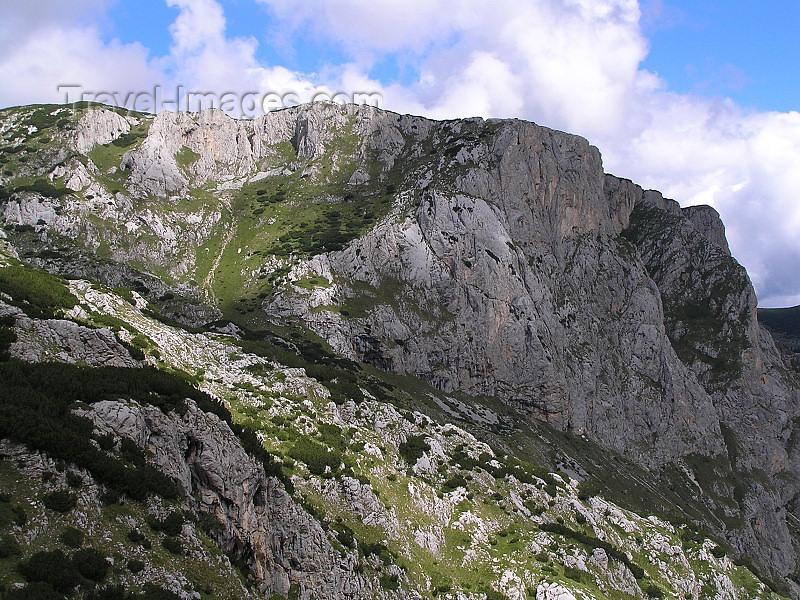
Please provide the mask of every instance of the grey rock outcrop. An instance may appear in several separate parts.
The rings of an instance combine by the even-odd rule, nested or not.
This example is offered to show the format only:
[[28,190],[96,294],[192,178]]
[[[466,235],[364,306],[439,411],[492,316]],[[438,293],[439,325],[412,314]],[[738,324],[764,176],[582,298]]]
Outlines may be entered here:
[[[145,139],[122,156],[118,192],[94,183],[60,202],[31,195],[11,198],[2,209],[7,222],[30,225],[36,236],[10,236],[39,261],[37,244],[80,238],[73,255],[47,264],[57,270],[91,273],[92,252],[104,253],[104,279],[114,278],[114,268],[150,271],[188,296],[214,302],[214,277],[221,275],[246,286],[266,278],[270,286],[254,287],[248,307],[244,298],[227,298],[247,319],[259,306],[270,326],[299,318],[341,354],[396,373],[420,376],[442,391],[493,396],[558,429],[586,436],[652,470],[680,474],[695,486],[688,501],[704,503],[719,518],[704,524],[726,538],[771,576],[784,578],[797,570],[799,543],[786,521],[799,511],[800,467],[795,431],[800,414],[797,378],[786,372],[768,334],[757,325],[755,294],[744,269],[731,258],[720,217],[709,207],[687,208],[625,180],[604,174],[600,153],[584,139],[525,122],[475,119],[439,122],[363,107],[316,104],[274,112],[253,121],[236,121],[217,111],[155,116]],[[305,257],[258,241],[280,215],[251,221],[239,236],[238,221],[259,211],[240,192],[244,185],[272,178],[309,202],[303,228],[331,206],[381,193],[394,201],[377,223],[335,232],[348,241],[332,251]],[[120,135],[126,125],[105,113],[85,120],[82,148]],[[323,278],[330,284],[307,292],[306,275]],[[85,184],[85,174],[70,166],[78,183]],[[198,308],[194,322],[214,313]]]
[[723,480],[731,473],[739,473],[740,479],[731,479],[726,483],[746,525],[738,531],[731,532],[730,538],[741,549],[759,547],[758,554],[773,574],[792,573],[796,568],[796,542],[790,537],[787,519],[796,518],[787,514],[797,510],[794,500],[798,478],[800,465],[794,457],[790,433],[800,412],[800,396],[791,375],[787,373],[771,338],[757,323],[755,293],[745,271],[731,256],[713,209],[697,207],[677,213],[665,208],[665,201],[640,193],[626,236],[637,246],[648,272],[658,286],[664,304],[666,332],[677,353],[707,391],[718,415],[726,447],[716,478]]
[[718,246],[729,255],[731,254],[725,233],[725,227],[717,211],[712,207],[703,205],[686,207],[682,210],[695,227],[696,231]]
[[[707,394],[678,359],[664,331],[660,292],[621,235],[633,209],[633,197],[619,195],[607,201],[599,152],[582,139],[522,122],[439,123],[426,133],[438,143],[456,140],[463,146],[452,158],[436,157],[406,180],[409,201],[395,218],[386,221],[342,251],[327,255],[328,266],[342,284],[341,303],[373,304],[361,317],[347,319],[346,332],[333,338],[338,316],[330,314],[328,324],[319,316],[308,320],[341,351],[393,371],[421,376],[441,389],[499,396],[562,429],[583,433],[648,465],[662,465],[690,450],[714,454],[722,449],[716,416]],[[282,297],[267,310],[297,311],[296,298]]]
[[102,108],[88,111],[77,123],[74,134],[74,147],[78,152],[85,154],[91,151],[95,146],[110,143],[123,134],[130,132],[131,122],[116,112]]
[[111,330],[103,328],[93,329],[68,320],[56,319],[30,319],[21,310],[0,301],[0,316],[10,316],[14,318],[14,330],[17,336],[17,341],[11,344],[9,350],[11,356],[27,362],[55,361],[92,366],[134,367],[141,366],[140,362],[132,358],[129,352],[119,341]]
[[[290,140],[294,134],[295,122],[287,112],[270,113],[251,122],[234,120],[220,111],[208,109],[197,114],[162,112],[154,119],[147,138],[140,147],[127,153],[123,158],[122,167],[131,173],[130,178],[133,189],[160,197],[185,192],[190,180],[199,187],[212,179],[222,184],[249,176],[263,158],[276,155],[273,145]],[[180,166],[177,158],[182,151],[188,156]]]
[[[715,509],[732,516],[728,524],[713,526],[774,577],[794,572],[796,561],[786,517],[798,481],[786,442],[798,412],[797,384],[790,381],[767,334],[760,330],[755,317],[755,295],[746,273],[731,257],[718,214],[707,206],[682,210],[677,203],[627,181],[603,174],[598,152],[581,139],[522,122],[472,122],[434,124],[394,153],[392,162],[400,161],[427,143],[442,148],[458,141],[453,151],[424,162],[405,180],[401,204],[393,216],[343,250],[308,263],[319,274],[329,269],[338,284],[341,306],[361,308],[344,321],[336,313],[313,312],[291,295],[277,296],[265,310],[298,314],[341,352],[395,372],[421,376],[443,390],[497,396],[560,428],[586,435],[654,469],[700,456],[718,457],[725,462],[704,485],[726,489]],[[398,126],[379,117],[370,122],[391,139]],[[734,472],[750,482],[746,491],[731,478]],[[771,483],[760,485],[759,472]]]
[[286,596],[292,586],[296,586],[298,597],[304,599],[374,598],[382,596],[376,582],[356,572],[358,553],[342,554],[334,549],[319,523],[291,498],[277,478],[265,476],[263,464],[247,454],[227,424],[216,416],[202,411],[191,401],[187,399],[187,411],[181,416],[174,413],[164,414],[157,407],[114,401],[104,401],[94,404],[88,414],[100,429],[129,439],[145,450],[159,469],[179,482],[187,495],[190,507],[214,523],[212,534],[221,549],[246,566],[253,581],[264,594]]

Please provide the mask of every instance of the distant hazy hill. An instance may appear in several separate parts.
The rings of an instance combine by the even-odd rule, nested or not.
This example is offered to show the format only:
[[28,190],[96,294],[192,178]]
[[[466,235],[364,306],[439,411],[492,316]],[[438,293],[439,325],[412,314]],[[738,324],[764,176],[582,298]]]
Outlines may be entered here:
[[792,346],[796,349],[800,349],[800,306],[786,308],[778,308],[758,309],[758,316],[759,322],[767,328],[776,340]]

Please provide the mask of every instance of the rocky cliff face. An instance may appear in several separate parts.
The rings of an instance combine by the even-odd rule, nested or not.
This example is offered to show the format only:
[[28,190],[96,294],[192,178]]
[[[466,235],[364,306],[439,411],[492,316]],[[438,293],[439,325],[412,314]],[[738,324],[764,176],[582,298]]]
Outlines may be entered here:
[[[701,387],[690,377],[667,339],[658,289],[620,233],[633,205],[624,201],[615,206],[606,201],[598,153],[583,141],[520,122],[500,123],[490,143],[476,142],[471,154],[482,158],[461,163],[457,156],[419,176],[426,184],[420,202],[402,206],[395,219],[386,221],[342,251],[324,257],[335,281],[342,281],[339,303],[367,308],[350,312],[339,349],[397,372],[420,375],[444,390],[498,396],[563,429],[586,434],[649,465],[665,464],[691,447],[705,453],[721,448],[713,410]],[[298,305],[292,296],[277,300],[287,312]],[[450,180],[438,174],[449,169],[462,169]]]
[[[452,599],[664,597],[777,598],[767,587],[696,530],[651,516],[645,518],[591,493],[564,474],[556,474],[496,450],[452,422],[459,411],[472,414],[472,425],[506,423],[510,418],[476,402],[428,391],[436,411],[417,401],[414,405],[430,415],[398,408],[403,390],[377,401],[373,395],[393,388],[364,379],[360,398],[352,387],[345,396],[330,375],[331,365],[308,364],[305,369],[289,368],[244,351],[233,336],[177,330],[142,313],[137,294],[126,300],[81,280],[69,284],[85,313],[71,315],[82,324],[101,317],[120,324],[115,336],[130,330],[149,340],[146,363],[175,371],[204,367],[197,384],[225,401],[245,430],[232,429],[225,409],[184,384],[154,375],[152,368],[137,370],[128,389],[114,386],[107,377],[126,378],[125,368],[92,376],[91,355],[69,344],[72,334],[67,328],[45,328],[48,322],[14,316],[14,331],[64,332],[61,345],[77,349],[86,368],[69,370],[15,363],[0,365],[0,380],[20,390],[28,377],[26,394],[44,407],[50,378],[58,371],[99,389],[92,392],[70,380],[67,395],[81,389],[78,403],[60,399],[68,410],[61,420],[71,422],[95,443],[95,459],[86,461],[86,448],[66,462],[63,447],[45,443],[58,460],[48,455],[35,435],[5,432],[0,441],[2,500],[16,516],[24,504],[25,516],[10,527],[0,511],[3,564],[23,554],[22,566],[64,549],[77,560],[75,536],[83,532],[93,554],[104,556],[106,575],[94,575],[97,585],[78,580],[78,597],[89,597],[104,577],[113,581],[98,593],[119,594],[119,585],[133,590],[157,582],[163,598],[407,598],[435,596]],[[112,456],[135,462],[138,455],[175,483],[175,491],[166,497],[119,497],[107,475]],[[36,582],[61,581],[45,573],[18,591],[33,594]],[[335,379],[355,376],[341,364]],[[7,411],[10,398],[2,390],[0,408]],[[23,432],[32,422],[27,413],[20,423]],[[97,462],[98,450],[105,452],[106,462]],[[259,435],[247,443],[246,430]],[[181,389],[195,398],[182,400]],[[325,385],[307,377],[313,372]],[[249,587],[236,577],[245,574]],[[5,570],[0,583],[10,581]]]
[[[729,249],[720,236],[722,225],[709,209],[693,208],[682,210],[673,202],[643,195],[637,204],[626,234],[639,250],[649,273],[658,286],[663,301],[667,334],[678,355],[704,387],[715,408],[726,446],[721,467],[714,477],[724,479],[727,473],[741,474],[730,483],[733,506],[752,527],[733,533],[743,548],[756,541],[773,563],[786,571],[795,570],[796,564],[789,549],[794,543],[785,524],[795,510],[793,481],[798,477],[798,464],[792,457],[794,449],[790,441],[798,406],[797,385],[785,369],[770,336],[757,323],[755,294],[744,269],[730,257]],[[702,210],[707,213],[695,226]]]
[[275,477],[267,477],[261,464],[246,452],[228,425],[215,415],[204,412],[191,402],[182,416],[172,413],[166,415],[156,407],[116,401],[103,401],[93,405],[90,417],[101,431],[128,439],[146,450],[160,470],[180,483],[192,510],[205,519],[217,544],[235,562],[244,566],[261,592],[287,596],[293,584],[308,598],[373,598],[380,595],[375,581],[357,574],[358,555],[336,552],[320,524],[293,500]]
[[438,122],[361,107],[340,107],[321,104],[285,110],[244,123],[210,110],[199,114],[121,115],[114,111],[81,109],[63,126],[43,127],[48,139],[33,161],[25,126],[38,115],[23,110],[4,115],[3,136],[22,149],[5,158],[3,206],[8,239],[23,258],[51,269],[139,288],[160,310],[194,325],[222,316],[252,330],[300,323],[327,341],[338,354],[396,374],[420,377],[442,392],[497,397],[528,419],[542,419],[556,429],[589,438],[663,477],[665,485],[686,485],[687,501],[705,505],[704,526],[721,535],[772,577],[785,579],[797,571],[797,537],[791,528],[800,481],[793,431],[800,412],[796,379],[784,367],[769,336],[757,324],[754,292],[744,270],[731,256],[718,215],[709,207],[684,208],[628,181],[604,174],[599,153],[583,139],[520,121],[472,120]]

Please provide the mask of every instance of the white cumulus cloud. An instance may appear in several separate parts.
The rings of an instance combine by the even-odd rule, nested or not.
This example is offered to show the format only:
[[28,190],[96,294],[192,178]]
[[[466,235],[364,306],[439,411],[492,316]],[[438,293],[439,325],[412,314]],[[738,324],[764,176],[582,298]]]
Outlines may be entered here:
[[332,4],[319,0],[307,0],[300,8],[287,0],[260,0],[279,17],[285,30],[308,28],[344,49],[364,72],[390,52],[413,56],[419,79],[407,85],[393,84],[382,86],[386,107],[442,118],[474,116],[519,117],[585,136],[603,151],[606,170],[661,191],[685,205],[707,203],[720,210],[727,227],[733,254],[749,269],[763,305],[800,304],[800,202],[796,200],[800,184],[800,114],[746,111],[730,100],[672,93],[659,77],[640,68],[647,53],[647,41],[642,34],[640,5],[634,0],[541,0],[536,2],[463,0],[411,3],[348,0]]

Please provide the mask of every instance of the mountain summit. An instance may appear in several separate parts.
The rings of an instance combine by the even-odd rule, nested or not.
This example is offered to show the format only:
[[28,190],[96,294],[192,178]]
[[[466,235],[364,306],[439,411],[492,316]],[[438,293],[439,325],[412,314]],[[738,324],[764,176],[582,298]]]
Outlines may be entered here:
[[[54,314],[32,314],[28,287],[0,286],[16,340],[7,351],[16,359],[153,368],[185,373],[206,396],[191,401],[179,423],[159,408],[109,397],[80,409],[101,430],[141,444],[153,464],[183,485],[182,510],[216,518],[208,534],[242,569],[258,591],[305,598],[421,597],[429,594],[455,598],[756,597],[771,592],[744,569],[752,568],[773,591],[800,599],[800,463],[796,441],[800,412],[798,379],[758,320],[755,294],[746,271],[731,255],[719,215],[710,207],[683,208],[660,194],[604,172],[599,151],[579,137],[518,120],[476,119],[436,121],[360,106],[317,103],[290,108],[244,122],[217,111],[148,115],[89,105],[22,107],[0,111],[0,199],[7,270],[67,277],[75,303]],[[238,427],[257,434],[255,446],[280,458],[266,473],[237,443]],[[201,404],[216,399],[229,407],[228,422],[207,422]],[[192,460],[211,450],[199,472]],[[241,460],[224,464],[230,446]]]

